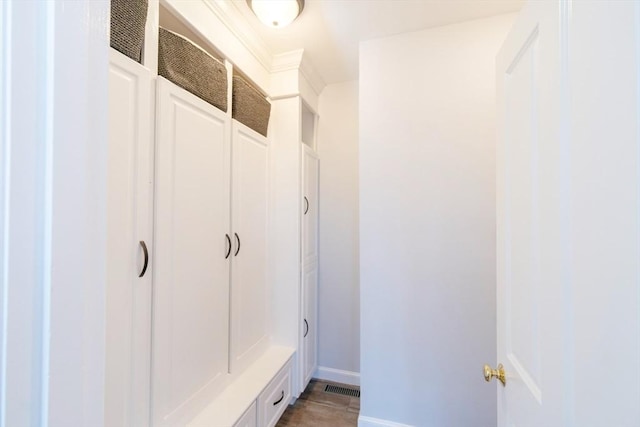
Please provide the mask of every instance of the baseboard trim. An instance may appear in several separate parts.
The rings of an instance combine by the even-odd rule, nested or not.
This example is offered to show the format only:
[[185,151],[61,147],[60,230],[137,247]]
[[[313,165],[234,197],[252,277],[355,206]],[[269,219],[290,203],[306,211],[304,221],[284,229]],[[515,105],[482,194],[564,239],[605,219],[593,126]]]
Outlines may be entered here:
[[414,427],[409,425],[398,423],[387,420],[379,419],[360,415],[358,419],[358,427]]
[[349,371],[319,366],[316,371],[314,377],[315,378],[323,380],[336,382],[350,385],[359,386],[360,384],[360,374],[356,372]]

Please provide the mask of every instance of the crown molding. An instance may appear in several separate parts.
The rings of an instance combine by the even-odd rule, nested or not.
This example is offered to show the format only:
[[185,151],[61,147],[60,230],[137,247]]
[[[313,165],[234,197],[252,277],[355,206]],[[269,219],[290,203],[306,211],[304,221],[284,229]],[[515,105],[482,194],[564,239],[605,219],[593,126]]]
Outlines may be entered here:
[[236,1],[212,0],[202,0],[207,6],[226,27],[255,58],[266,70],[271,71],[273,55],[264,40],[253,31],[247,24],[243,14],[238,8]]
[[296,69],[309,84],[317,96],[322,92],[326,84],[322,77],[318,74],[309,60],[303,49],[299,49],[275,55],[260,36],[251,28],[239,6],[239,2],[245,0],[201,0],[208,8],[255,59],[270,73],[289,71]]
[[303,49],[298,49],[289,52],[278,54],[273,57],[271,72],[273,73],[282,72],[293,70],[298,70],[302,76],[311,86],[318,96],[326,85],[323,79],[315,70]]
[[304,50],[302,49],[295,50],[283,53],[277,54],[273,56],[271,72],[274,73],[299,69],[303,60]]

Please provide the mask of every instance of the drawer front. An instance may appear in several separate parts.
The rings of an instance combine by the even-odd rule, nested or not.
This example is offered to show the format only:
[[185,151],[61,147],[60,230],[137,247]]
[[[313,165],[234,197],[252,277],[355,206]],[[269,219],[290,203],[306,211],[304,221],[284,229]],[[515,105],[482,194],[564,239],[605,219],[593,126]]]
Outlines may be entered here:
[[257,427],[257,406],[255,400],[248,410],[244,414],[239,421],[234,424],[234,427]]
[[286,409],[291,399],[291,364],[289,362],[270,383],[258,398],[259,422],[259,427],[271,427],[275,426],[277,422]]

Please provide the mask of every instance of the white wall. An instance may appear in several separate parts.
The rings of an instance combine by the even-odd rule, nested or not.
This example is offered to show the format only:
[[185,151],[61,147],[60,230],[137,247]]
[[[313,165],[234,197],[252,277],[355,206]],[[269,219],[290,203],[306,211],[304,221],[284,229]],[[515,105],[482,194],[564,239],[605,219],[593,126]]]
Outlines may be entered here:
[[496,387],[485,383],[480,372],[484,363],[495,364],[495,56],[515,17],[506,15],[364,42],[360,48],[360,159],[361,337],[361,380],[363,392],[360,426],[373,425],[374,418],[423,427],[496,426]]
[[359,383],[360,360],[359,344],[359,266],[358,207],[358,81],[328,85],[320,95],[319,108],[318,151],[320,158],[319,307],[319,368],[317,377],[355,384]]

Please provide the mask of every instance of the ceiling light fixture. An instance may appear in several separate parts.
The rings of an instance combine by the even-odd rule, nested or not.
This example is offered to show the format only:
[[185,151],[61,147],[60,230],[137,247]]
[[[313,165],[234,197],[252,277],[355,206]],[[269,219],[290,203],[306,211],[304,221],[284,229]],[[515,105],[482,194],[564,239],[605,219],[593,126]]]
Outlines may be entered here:
[[275,28],[282,28],[294,21],[299,16],[303,9],[304,5],[304,0],[247,0],[249,7],[263,24]]

